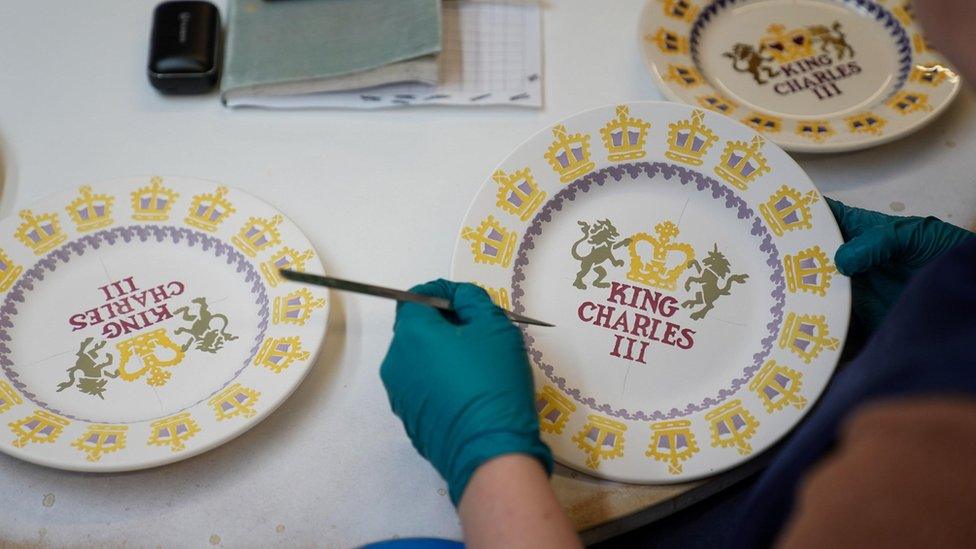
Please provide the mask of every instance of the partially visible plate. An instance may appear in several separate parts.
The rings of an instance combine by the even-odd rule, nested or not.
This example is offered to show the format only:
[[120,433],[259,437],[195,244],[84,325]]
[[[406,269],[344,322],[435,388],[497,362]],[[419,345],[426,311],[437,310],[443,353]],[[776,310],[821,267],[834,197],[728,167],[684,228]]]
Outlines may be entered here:
[[929,123],[948,106],[961,87],[960,79],[944,59],[927,43],[915,18],[911,1],[831,0],[648,0],[640,20],[642,55],[665,97],[716,111],[741,121],[787,150],[816,153],[838,152],[872,147],[901,137]]
[[325,292],[288,283],[276,273],[280,266],[322,274],[322,265],[306,236],[276,209],[247,193],[207,181],[173,177],[139,177],[83,185],[43,200],[0,222],[0,426],[0,451],[41,465],[81,471],[118,471],[144,468],[184,459],[225,442],[259,422],[289,396],[310,369],[324,338],[329,309]]
[[556,328],[523,327],[537,388],[536,405],[543,437],[561,463],[593,475],[629,482],[673,482],[701,477],[734,466],[775,443],[797,423],[821,394],[835,367],[847,328],[850,299],[849,280],[837,273],[831,260],[842,239],[833,217],[812,182],[787,154],[748,128],[722,116],[680,104],[648,102],[601,108],[577,114],[530,138],[499,166],[477,194],[466,216],[454,253],[453,278],[481,283],[499,305],[556,324]]

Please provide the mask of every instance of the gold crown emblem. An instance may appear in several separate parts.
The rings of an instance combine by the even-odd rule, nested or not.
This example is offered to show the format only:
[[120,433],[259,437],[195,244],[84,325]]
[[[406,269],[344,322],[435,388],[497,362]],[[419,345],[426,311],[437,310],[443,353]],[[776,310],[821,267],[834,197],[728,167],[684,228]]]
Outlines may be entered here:
[[[162,368],[170,368],[179,365],[185,357],[185,353],[181,347],[169,339],[165,328],[160,328],[133,337],[115,344],[120,354],[119,358],[118,373],[119,377],[127,381],[134,381],[148,373],[146,383],[151,386],[158,387],[166,384],[172,374]],[[132,371],[129,370],[129,362],[136,357],[141,366]],[[170,358],[160,358],[156,353],[162,349],[164,355],[171,354]]]
[[915,9],[913,1],[909,0],[905,0],[890,10],[899,20],[906,27],[911,26],[915,18]]
[[4,381],[0,380],[0,413],[4,413],[12,408],[13,406],[21,404],[23,402],[19,394],[9,384]]
[[542,389],[536,396],[535,405],[541,431],[556,434],[561,434],[572,413],[576,410],[576,406],[564,395],[554,388],[545,384]]
[[699,104],[704,107],[711,110],[722,114],[729,115],[738,107],[738,104],[729,99],[717,94],[704,94],[706,95],[701,95],[696,98]]
[[23,221],[15,233],[15,237],[28,247],[33,250],[36,255],[43,255],[55,248],[66,240],[67,236],[61,229],[57,214],[51,213],[36,215],[30,210],[24,209],[19,214]]
[[887,103],[892,109],[904,115],[920,111],[931,111],[933,107],[930,105],[928,97],[926,94],[911,91],[903,90],[890,98]]
[[80,437],[71,442],[71,446],[87,454],[86,461],[97,462],[105,454],[117,451],[125,447],[126,441],[126,433],[129,428],[125,425],[90,425]]
[[819,199],[819,194],[812,190],[804,194],[790,187],[783,185],[766,201],[760,204],[759,209],[761,215],[772,232],[777,236],[781,236],[787,231],[802,229],[809,229],[812,225],[812,215],[809,207]]
[[705,415],[705,419],[710,423],[711,443],[712,447],[724,447],[735,446],[741,455],[748,455],[753,450],[749,441],[755,433],[759,423],[755,418],[742,404],[742,400],[736,399],[714,409]]
[[12,286],[23,270],[21,266],[14,264],[10,259],[4,250],[0,249],[0,292],[5,292]]
[[175,202],[179,195],[174,191],[163,186],[161,177],[152,177],[150,185],[136,190],[131,193],[132,217],[136,220],[152,221],[167,220]]
[[608,160],[613,161],[640,159],[646,155],[645,146],[648,130],[652,125],[641,119],[630,116],[628,106],[616,106],[616,118],[607,123],[600,131],[604,145],[608,151]]
[[716,134],[704,124],[704,111],[695,109],[689,119],[675,122],[669,124],[668,141],[668,149],[665,153],[666,158],[695,166],[702,166],[704,157],[718,138]]
[[507,174],[501,169],[496,170],[492,176],[493,179],[499,186],[496,196],[496,205],[500,208],[519,217],[522,221],[526,221],[530,218],[545,199],[547,195],[544,191],[541,191],[531,172],[530,168],[526,168]]
[[581,133],[568,134],[565,126],[559,124],[554,127],[552,131],[555,140],[544,155],[552,168],[559,174],[561,182],[567,183],[592,171],[596,164],[590,160],[590,135]]
[[809,138],[819,143],[824,141],[832,136],[836,134],[829,120],[807,120],[796,123],[796,133],[801,136]]
[[218,421],[240,416],[247,418],[254,417],[257,413],[254,407],[260,395],[258,391],[245,387],[238,383],[234,383],[220,392],[209,400],[208,403],[214,410]]
[[262,344],[255,358],[255,365],[262,366],[275,373],[279,373],[297,361],[306,360],[310,357],[310,353],[302,349],[300,338],[296,336],[289,337],[268,337]]
[[885,119],[872,112],[866,112],[844,118],[849,130],[854,133],[869,133],[875,135],[880,135],[887,123]]
[[494,304],[502,309],[511,310],[510,296],[508,290],[504,287],[493,288],[480,284],[476,284],[486,291]]
[[21,448],[30,443],[52,443],[58,438],[70,421],[66,418],[44,410],[37,410],[26,417],[10,423],[11,432],[17,437],[12,443],[15,447]]
[[795,370],[779,365],[773,360],[768,360],[762,367],[749,384],[749,389],[758,395],[768,413],[782,409],[788,405],[792,405],[797,409],[802,409],[806,404],[806,399],[799,394],[802,384],[802,374]]
[[667,72],[664,78],[666,80],[673,81],[686,88],[691,88],[699,85],[703,83],[704,79],[700,72],[692,66],[675,64],[669,64]]
[[688,459],[699,451],[694,435],[691,430],[691,420],[674,420],[654,423],[650,426],[652,433],[651,440],[645,455],[659,461],[668,462],[668,469],[671,474],[680,474],[682,470],[682,462]]
[[274,287],[283,281],[279,271],[285,269],[301,272],[305,272],[305,264],[314,257],[314,252],[310,249],[300,252],[291,247],[285,246],[260,265],[260,269],[265,279],[270,286]]
[[938,86],[948,78],[954,81],[959,77],[951,70],[941,65],[935,64],[931,65],[916,65],[912,70],[909,76],[909,81],[916,82],[934,87]]
[[799,28],[788,31],[782,24],[772,24],[767,29],[768,34],[760,39],[760,52],[769,52],[778,63],[788,63],[792,61],[813,55],[813,35],[807,28]]
[[697,6],[688,0],[660,0],[663,5],[663,11],[665,16],[684,21],[689,23],[693,21],[699,10]]
[[761,136],[754,136],[750,143],[738,140],[728,141],[722,154],[720,162],[714,169],[715,173],[731,185],[742,190],[747,190],[749,185],[760,176],[771,171],[764,156],[759,152],[765,141]]
[[825,315],[800,315],[790,312],[784,322],[779,342],[779,346],[792,352],[801,358],[807,365],[825,349],[834,350],[839,346],[839,340],[830,336]]
[[172,452],[184,451],[186,442],[201,430],[198,424],[191,416],[189,412],[183,412],[176,415],[150,423],[150,436],[146,444],[157,446],[169,446]]
[[597,469],[602,459],[613,459],[623,455],[624,447],[624,433],[627,429],[626,424],[596,415],[589,415],[588,420],[583,427],[572,439],[580,449],[587,453],[586,465],[592,469]]
[[913,46],[918,54],[921,54],[930,52],[935,53],[936,51],[928,41],[921,33],[917,32],[912,35],[912,42]]
[[756,112],[752,112],[742,119],[741,121],[758,132],[769,133],[776,133],[780,131],[782,127],[782,119],[778,117]]
[[90,186],[86,185],[79,188],[80,196],[70,203],[66,209],[70,217],[76,225],[79,232],[85,232],[101,228],[109,225],[113,222],[111,211],[115,198],[108,194],[93,194]]
[[[656,237],[643,232],[632,235],[629,247],[631,267],[626,277],[638,283],[673,291],[677,285],[677,279],[686,268],[696,258],[691,244],[674,242],[673,240],[680,232],[677,226],[668,220],[655,225]],[[649,243],[652,249],[651,261],[644,261],[637,248],[640,243]]]
[[803,250],[794,255],[786,254],[783,261],[788,290],[794,293],[799,290],[823,296],[829,286],[832,275],[836,270],[819,246],[815,246]]
[[187,224],[209,232],[214,232],[223,221],[236,211],[233,206],[225,197],[228,191],[227,187],[219,186],[214,193],[205,193],[194,196],[190,207],[189,214],[185,220]]
[[307,288],[300,288],[284,296],[279,296],[274,299],[272,320],[273,324],[283,324],[304,325],[315,309],[325,306],[325,299],[316,298]]
[[659,48],[662,53],[669,54],[674,54],[687,53],[689,49],[688,39],[664,28],[660,27],[654,35],[648,35],[644,38],[649,42],[654,43]]
[[462,231],[461,237],[470,241],[470,248],[476,263],[481,263],[499,265],[505,268],[509,266],[515,249],[516,237],[515,233],[504,228],[493,216],[489,215],[477,228],[465,227]]
[[234,245],[249,257],[254,257],[260,252],[281,242],[280,233],[277,227],[283,220],[282,216],[277,214],[269,219],[254,217],[250,217],[246,223],[231,240]]

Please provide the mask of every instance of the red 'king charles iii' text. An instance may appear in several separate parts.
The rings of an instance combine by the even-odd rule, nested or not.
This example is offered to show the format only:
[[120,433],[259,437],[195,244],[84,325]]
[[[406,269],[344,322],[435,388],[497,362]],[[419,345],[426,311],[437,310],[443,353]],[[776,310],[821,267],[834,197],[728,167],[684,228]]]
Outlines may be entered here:
[[111,339],[148,327],[173,317],[166,301],[185,292],[185,285],[179,281],[173,281],[144,289],[139,289],[135,284],[132,277],[127,277],[98,288],[104,298],[105,303],[84,311],[71,315],[68,320],[73,332],[87,327],[101,325],[103,338]]
[[646,364],[646,351],[652,341],[686,350],[693,348],[696,331],[664,319],[670,318],[678,311],[678,300],[674,297],[645,288],[617,282],[613,282],[606,303],[582,302],[578,308],[578,317],[581,321],[617,332],[609,355]]

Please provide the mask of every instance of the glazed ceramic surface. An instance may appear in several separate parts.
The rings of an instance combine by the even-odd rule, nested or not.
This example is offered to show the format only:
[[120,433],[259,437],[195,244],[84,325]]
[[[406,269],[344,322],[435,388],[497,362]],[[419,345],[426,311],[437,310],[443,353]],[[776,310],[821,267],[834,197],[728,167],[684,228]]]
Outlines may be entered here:
[[680,104],[650,102],[601,108],[581,113],[535,135],[516,149],[487,180],[467,213],[454,254],[453,277],[481,284],[500,306],[556,324],[555,328],[523,327],[536,385],[536,406],[544,438],[560,462],[587,473],[628,482],[670,482],[700,477],[734,466],[770,446],[794,426],[820,395],[836,364],[847,329],[850,299],[849,280],[836,272],[831,258],[842,240],[831,213],[808,177],[787,154],[751,129],[724,117]]
[[116,471],[144,468],[183,459],[219,445],[249,428],[273,411],[299,384],[311,366],[324,337],[328,308],[325,291],[293,285],[279,278],[278,267],[322,273],[322,265],[304,234],[273,207],[243,192],[207,181],[167,177],[142,177],[83,185],[44,200],[0,222],[0,393],[0,451],[50,467],[87,471]]
[[719,0],[700,2],[689,0],[651,0],[646,4],[640,25],[641,45],[645,60],[664,94],[671,99],[713,110],[740,120],[787,150],[806,152],[834,152],[864,148],[890,141],[920,128],[945,109],[958,92],[961,84],[956,74],[922,36],[910,0]]

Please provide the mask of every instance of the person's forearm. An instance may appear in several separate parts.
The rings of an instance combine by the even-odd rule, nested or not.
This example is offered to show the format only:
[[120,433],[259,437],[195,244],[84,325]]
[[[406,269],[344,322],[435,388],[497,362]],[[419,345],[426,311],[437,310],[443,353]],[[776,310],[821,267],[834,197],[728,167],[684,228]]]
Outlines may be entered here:
[[480,466],[475,472],[465,490],[458,507],[467,546],[476,548],[487,547],[504,547],[561,548],[582,547],[571,524],[555,498],[544,469],[536,458],[520,454],[509,454],[493,459]]

